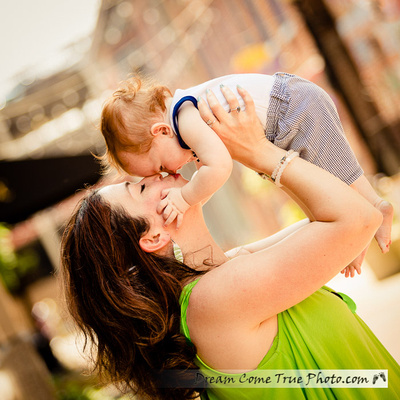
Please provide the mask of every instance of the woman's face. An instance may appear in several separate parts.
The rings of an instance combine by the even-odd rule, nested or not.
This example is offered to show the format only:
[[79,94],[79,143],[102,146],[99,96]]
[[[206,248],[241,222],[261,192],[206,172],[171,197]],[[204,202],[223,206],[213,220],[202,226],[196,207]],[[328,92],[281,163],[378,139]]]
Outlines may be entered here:
[[[148,218],[151,225],[156,224],[163,224],[164,220],[162,215],[157,213],[156,208],[162,198],[161,192],[165,189],[184,186],[188,181],[179,174],[163,176],[160,173],[152,176],[144,178],[137,183],[128,181],[118,184],[111,185],[104,187],[99,190],[99,194],[108,202],[112,205],[118,205],[123,207],[128,213],[134,217],[144,217]],[[173,222],[174,230],[176,222]]]

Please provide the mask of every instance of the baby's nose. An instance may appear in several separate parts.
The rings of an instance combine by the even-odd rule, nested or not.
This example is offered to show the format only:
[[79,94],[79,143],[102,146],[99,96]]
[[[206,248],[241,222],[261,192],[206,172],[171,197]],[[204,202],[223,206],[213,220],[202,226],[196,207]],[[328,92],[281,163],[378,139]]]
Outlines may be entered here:
[[157,181],[162,179],[162,175],[159,173],[152,175],[145,178],[143,178],[150,182]]

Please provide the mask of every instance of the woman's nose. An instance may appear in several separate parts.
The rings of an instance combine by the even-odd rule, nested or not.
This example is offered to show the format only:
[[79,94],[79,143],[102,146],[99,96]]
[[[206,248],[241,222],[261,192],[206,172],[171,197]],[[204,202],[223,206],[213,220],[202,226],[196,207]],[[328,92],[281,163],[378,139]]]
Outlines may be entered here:
[[144,178],[146,181],[151,182],[158,181],[163,179],[162,175],[158,173],[159,174],[155,174],[151,176]]

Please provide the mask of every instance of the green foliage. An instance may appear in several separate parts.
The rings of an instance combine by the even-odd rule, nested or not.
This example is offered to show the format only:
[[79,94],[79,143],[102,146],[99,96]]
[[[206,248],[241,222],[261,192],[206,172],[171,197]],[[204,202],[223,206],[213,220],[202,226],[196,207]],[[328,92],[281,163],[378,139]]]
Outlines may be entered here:
[[63,388],[64,389],[58,391],[58,399],[61,400],[91,400],[91,398],[87,395],[79,384],[72,382],[68,384]]
[[76,372],[70,372],[65,374],[53,377],[57,395],[57,400],[128,400],[132,400],[132,397],[127,397],[122,395],[118,392],[111,393],[107,388],[101,388],[95,376],[87,377],[80,374]]
[[10,237],[10,229],[4,224],[0,224],[0,277],[8,291],[14,291],[19,289],[21,284],[21,279],[34,269],[38,267],[39,263],[39,257],[33,249],[27,248],[17,253],[13,248]]

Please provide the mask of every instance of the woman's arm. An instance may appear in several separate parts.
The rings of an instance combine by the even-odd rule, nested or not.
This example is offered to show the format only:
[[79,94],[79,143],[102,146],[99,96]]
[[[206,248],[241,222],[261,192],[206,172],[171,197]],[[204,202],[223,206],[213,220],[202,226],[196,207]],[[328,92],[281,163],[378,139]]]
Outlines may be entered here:
[[[239,313],[246,322],[254,326],[303,300],[331,279],[351,262],[367,245],[380,225],[382,217],[378,211],[362,197],[340,180],[324,170],[298,158],[288,164],[281,177],[281,184],[295,195],[311,212],[316,221],[303,226],[275,245],[255,253],[236,258],[206,274],[202,279],[202,285],[197,289],[206,288],[207,294],[203,293],[206,302],[205,309],[212,309],[218,314],[218,306],[230,315],[220,315],[221,318],[231,318],[233,314]],[[256,171],[271,174],[286,152],[267,141],[260,123],[255,121],[254,104],[245,90],[238,89],[246,104],[246,112],[227,114],[210,92],[207,100],[218,121],[212,127],[222,139],[233,157]],[[209,108],[200,102],[199,107],[204,118],[211,118]],[[230,108],[235,108],[237,99],[226,95]],[[230,312],[222,305],[228,305]]]

